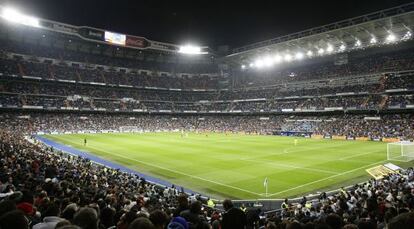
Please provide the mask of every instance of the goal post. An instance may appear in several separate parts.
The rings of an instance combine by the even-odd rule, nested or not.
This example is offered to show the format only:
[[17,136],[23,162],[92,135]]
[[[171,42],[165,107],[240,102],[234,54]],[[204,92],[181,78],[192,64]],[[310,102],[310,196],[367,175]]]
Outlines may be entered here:
[[398,161],[407,162],[413,160],[414,160],[414,143],[409,141],[402,141],[400,142],[388,143],[387,146],[387,160],[391,160]]

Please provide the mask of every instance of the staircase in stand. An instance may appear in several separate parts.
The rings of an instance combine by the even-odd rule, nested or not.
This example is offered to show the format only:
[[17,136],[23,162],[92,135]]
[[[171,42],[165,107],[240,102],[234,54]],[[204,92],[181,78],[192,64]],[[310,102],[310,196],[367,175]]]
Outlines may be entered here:
[[385,97],[384,95],[380,103],[379,108],[382,109],[386,106],[388,101],[389,97],[387,94]]

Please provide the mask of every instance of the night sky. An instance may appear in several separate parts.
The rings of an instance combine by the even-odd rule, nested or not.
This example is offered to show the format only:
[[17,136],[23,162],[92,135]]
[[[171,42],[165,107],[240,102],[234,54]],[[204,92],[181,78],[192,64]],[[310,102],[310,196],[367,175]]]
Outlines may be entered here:
[[86,25],[128,34],[142,36],[153,40],[180,44],[190,42],[196,44],[209,46],[215,48],[220,45],[229,45],[233,48],[318,26],[410,2],[409,0],[335,0],[327,1],[309,0],[299,1],[291,0],[283,1],[277,0],[269,1],[251,0],[229,1],[204,1],[154,0],[150,1],[128,0],[6,0],[0,0],[2,5],[11,5],[28,14],[43,18],[76,25]]

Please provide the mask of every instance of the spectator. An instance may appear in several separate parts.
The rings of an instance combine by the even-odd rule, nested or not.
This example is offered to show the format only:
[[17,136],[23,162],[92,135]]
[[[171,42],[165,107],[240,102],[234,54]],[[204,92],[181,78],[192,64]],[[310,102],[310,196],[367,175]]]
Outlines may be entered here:
[[222,217],[222,221],[221,225],[223,229],[244,229],[247,224],[246,219],[245,213],[241,210],[239,209],[234,207],[232,201],[228,199],[227,199],[223,201],[223,207],[226,212],[224,213]]

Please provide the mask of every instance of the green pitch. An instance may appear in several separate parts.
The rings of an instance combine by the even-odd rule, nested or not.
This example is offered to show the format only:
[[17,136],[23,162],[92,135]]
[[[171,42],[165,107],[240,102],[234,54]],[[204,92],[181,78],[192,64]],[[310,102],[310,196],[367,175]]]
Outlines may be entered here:
[[[201,134],[191,133],[186,137],[182,137],[180,133],[152,133],[140,134],[119,133],[115,134],[83,134],[61,135],[48,135],[47,138],[91,153],[126,166],[137,171],[163,179],[173,183],[216,198],[255,199],[293,197],[353,184],[370,178],[365,169],[386,162],[386,144],[381,142],[346,141],[340,140],[320,140],[299,138],[296,147],[293,137],[243,135],[239,134]],[[264,179],[268,178],[268,193],[265,197]],[[88,142],[86,147],[83,142],[86,136]]]

